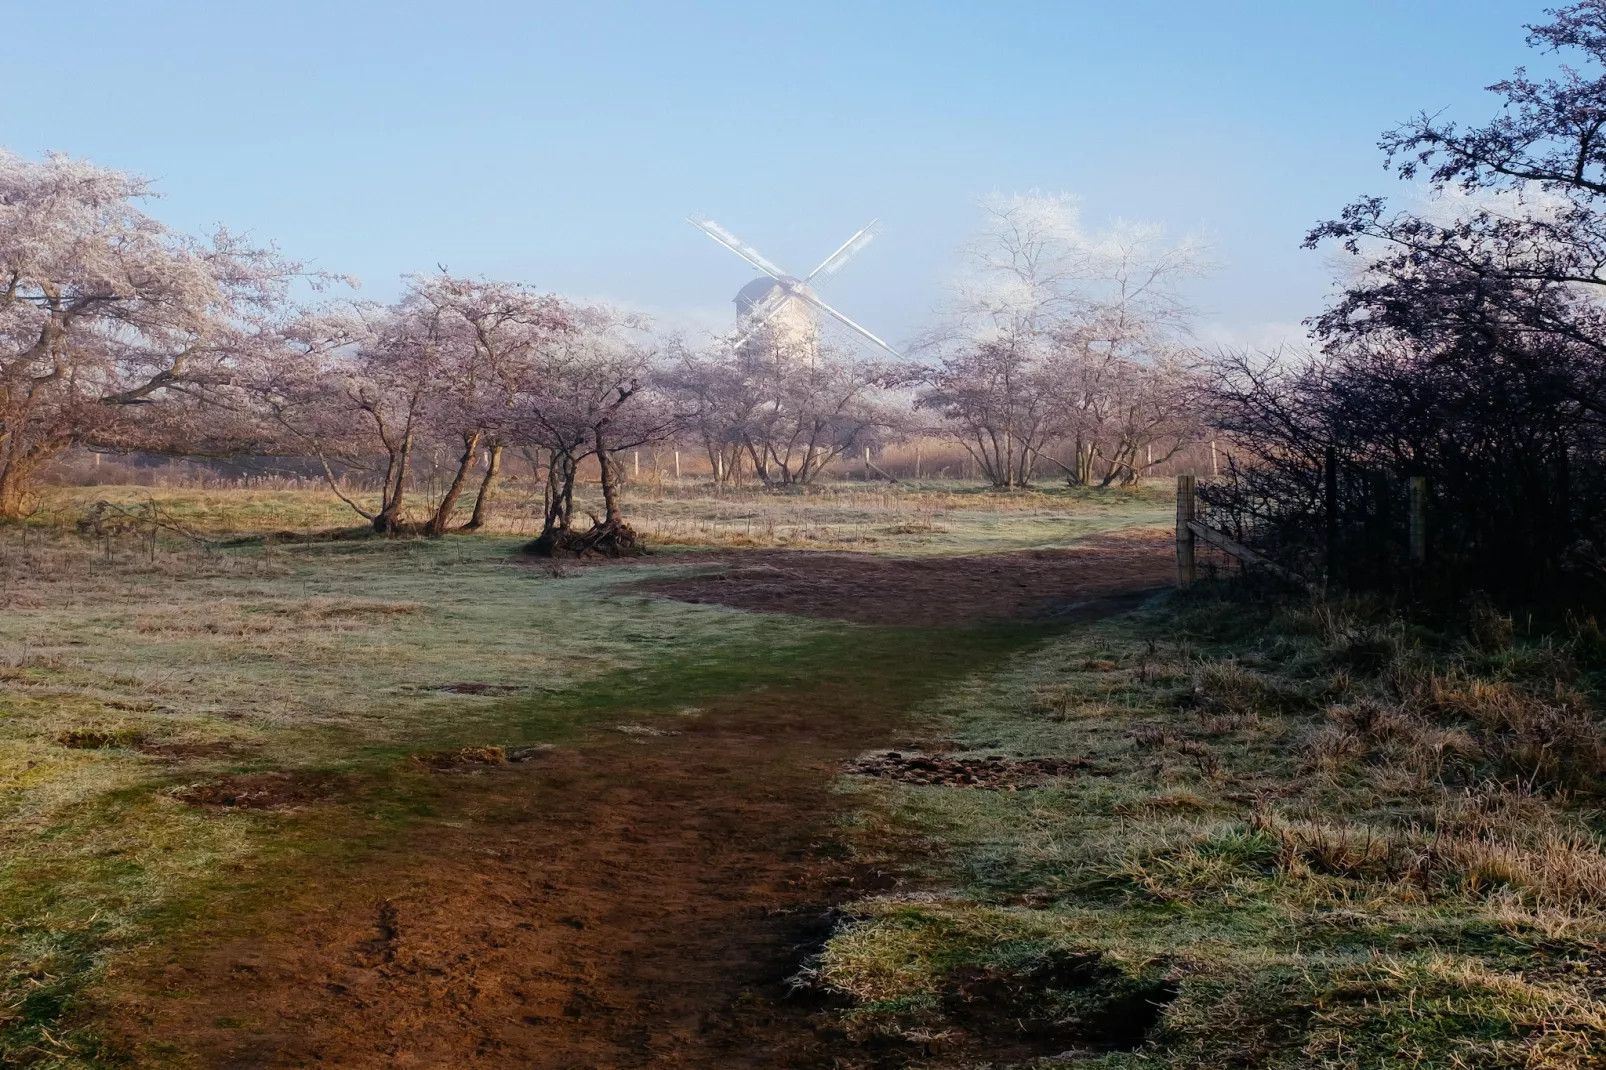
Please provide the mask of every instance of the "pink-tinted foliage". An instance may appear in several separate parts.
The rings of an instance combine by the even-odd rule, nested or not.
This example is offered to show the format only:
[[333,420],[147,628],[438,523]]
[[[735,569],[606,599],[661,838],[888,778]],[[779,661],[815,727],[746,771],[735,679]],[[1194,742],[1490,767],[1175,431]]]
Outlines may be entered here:
[[298,265],[223,230],[204,241],[172,232],[137,207],[151,193],[146,181],[58,154],[36,163],[0,150],[0,517],[23,512],[32,477],[42,463],[73,445],[168,448],[197,433],[205,399],[237,386],[242,366],[273,332],[292,280],[303,274]]

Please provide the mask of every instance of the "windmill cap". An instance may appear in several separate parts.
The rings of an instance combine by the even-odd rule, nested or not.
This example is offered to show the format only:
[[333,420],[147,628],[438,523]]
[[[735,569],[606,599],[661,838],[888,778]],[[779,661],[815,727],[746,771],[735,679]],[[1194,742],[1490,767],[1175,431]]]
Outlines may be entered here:
[[774,279],[767,277],[761,277],[747,284],[740,289],[734,299],[739,315],[746,315],[774,289],[778,284]]

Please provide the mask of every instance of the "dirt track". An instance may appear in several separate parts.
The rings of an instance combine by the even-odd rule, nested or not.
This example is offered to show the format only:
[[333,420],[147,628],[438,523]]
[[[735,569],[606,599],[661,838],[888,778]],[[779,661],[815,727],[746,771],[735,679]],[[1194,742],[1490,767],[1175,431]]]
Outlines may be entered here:
[[[584,746],[552,750],[522,764],[452,775],[442,811],[367,863],[355,878],[315,877],[285,906],[247,920],[228,943],[179,952],[143,976],[125,978],[112,1026],[152,1063],[231,1067],[822,1067],[899,1065],[898,1053],[868,1053],[825,1027],[817,1009],[788,993],[784,980],[825,932],[830,904],[894,884],[897,874],[846,864],[831,825],[842,803],[829,789],[841,761],[870,748],[898,744],[901,715],[946,679],[991,663],[1005,649],[956,651],[936,634],[906,665],[879,672],[874,661],[823,672],[797,688],[772,688],[730,696],[657,736],[601,732]],[[898,624],[1045,615],[1053,607],[1155,587],[1167,573],[1165,549],[1146,539],[1104,539],[1084,550],[927,563],[813,554],[761,558],[763,584],[705,577],[646,585],[659,592],[760,608],[881,621],[883,595],[896,595]],[[159,1057],[153,1041],[178,1049]]]
[[690,577],[642,583],[637,589],[686,601],[718,603],[748,609],[889,625],[948,626],[994,621],[1033,620],[1054,615],[1081,601],[1164,586],[1174,582],[1170,532],[1143,529],[1088,538],[1076,550],[1038,550],[973,556],[904,558],[856,553],[814,553],[778,550],[742,551],[692,555],[674,560],[729,565],[725,570]]

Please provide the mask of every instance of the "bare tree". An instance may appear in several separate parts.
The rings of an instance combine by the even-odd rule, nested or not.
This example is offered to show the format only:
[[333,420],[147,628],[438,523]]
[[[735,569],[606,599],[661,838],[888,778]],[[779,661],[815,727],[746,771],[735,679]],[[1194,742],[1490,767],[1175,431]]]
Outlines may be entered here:
[[456,278],[444,274],[413,278],[410,295],[418,313],[433,323],[433,343],[440,348],[440,380],[429,405],[429,422],[434,433],[457,448],[457,463],[426,527],[427,534],[439,535],[448,530],[455,509],[473,471],[482,458],[485,466],[467,528],[475,530],[485,523],[504,448],[517,385],[540,373],[542,362],[558,339],[573,329],[563,302],[553,295],[539,293],[518,284]]
[[709,462],[712,479],[716,487],[724,487],[734,480],[743,452],[741,430],[747,423],[756,401],[744,382],[742,371],[730,346],[713,346],[701,351],[691,350],[677,337],[668,346],[670,358],[660,377],[663,388],[675,404],[683,431],[695,439]]
[[[285,434],[286,452],[303,452],[319,459],[331,490],[381,533],[398,532],[416,452],[425,436],[428,407],[441,382],[437,316],[421,315],[405,302],[389,309],[365,304],[307,314],[286,336],[286,351],[261,369],[257,392],[274,423]],[[369,509],[344,489],[336,470],[362,472],[377,479],[381,497],[377,509]]]
[[[420,529],[431,536],[445,534],[476,466],[485,463],[469,527],[484,524],[502,453],[514,428],[517,397],[539,382],[559,338],[571,330],[563,301],[514,284],[459,279],[444,275],[411,277],[403,297],[391,306],[351,305],[307,313],[284,336],[284,350],[260,365],[257,394],[284,441],[281,449],[318,457],[332,490],[382,533],[404,529],[404,503],[419,484],[420,455],[427,451],[447,452],[453,457],[444,486],[427,504],[428,514]],[[346,492],[338,474],[365,473],[379,484],[380,501],[373,510]]]
[[1012,488],[1029,484],[1037,458],[1050,443],[1063,435],[1066,415],[1054,388],[1058,385],[1032,337],[1010,336],[981,341],[954,349],[930,377],[930,385],[917,400],[920,407],[938,411],[959,436],[961,443],[976,461],[984,477],[995,487]]
[[1137,483],[1147,471],[1168,461],[1204,433],[1196,398],[1201,388],[1193,350],[1164,337],[1154,338],[1143,321],[1071,324],[1057,333],[1041,370],[1046,379],[1061,450],[1069,446],[1069,465],[1046,452],[1040,455],[1065,471],[1069,484],[1083,486]]

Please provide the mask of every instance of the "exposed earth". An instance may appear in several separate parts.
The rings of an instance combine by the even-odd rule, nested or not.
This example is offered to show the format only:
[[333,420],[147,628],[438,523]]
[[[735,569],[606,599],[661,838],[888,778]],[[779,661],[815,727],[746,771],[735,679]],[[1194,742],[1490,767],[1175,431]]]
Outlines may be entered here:
[[861,553],[752,550],[677,556],[674,560],[729,565],[726,569],[640,584],[637,589],[690,602],[708,602],[748,609],[885,625],[950,626],[984,622],[1034,620],[1074,613],[1084,602],[1163,587],[1175,582],[1170,531],[1138,529],[1087,538],[1076,549],[1025,551],[968,556],[896,557]]
[[[900,637],[895,660],[869,650],[857,663],[828,667],[795,684],[732,693],[659,727],[603,725],[573,745],[515,753],[431,753],[416,759],[442,788],[435,810],[398,839],[372,847],[355,868],[315,869],[274,907],[229,921],[202,945],[159,953],[118,976],[109,1029],[142,1064],[215,1067],[865,1067],[906,1065],[919,1050],[865,1048],[836,1031],[819,997],[793,992],[786,982],[830,929],[832,904],[900,884],[898,869],[849,862],[834,821],[848,803],[831,786],[854,757],[893,746],[911,752],[906,715],[946,682],[987,667],[1031,637],[956,643],[951,629],[974,623],[1094,615],[1170,580],[1168,545],[1150,532],[1094,538],[1078,549],[964,558],[905,559],[849,554],[754,552],[689,556],[730,569],[635,585],[656,595],[877,624],[926,625],[929,639]],[[215,806],[315,806],[328,784],[286,786],[270,780],[226,784],[194,801]],[[1066,767],[959,770],[965,777],[1024,783],[1079,771]]]

